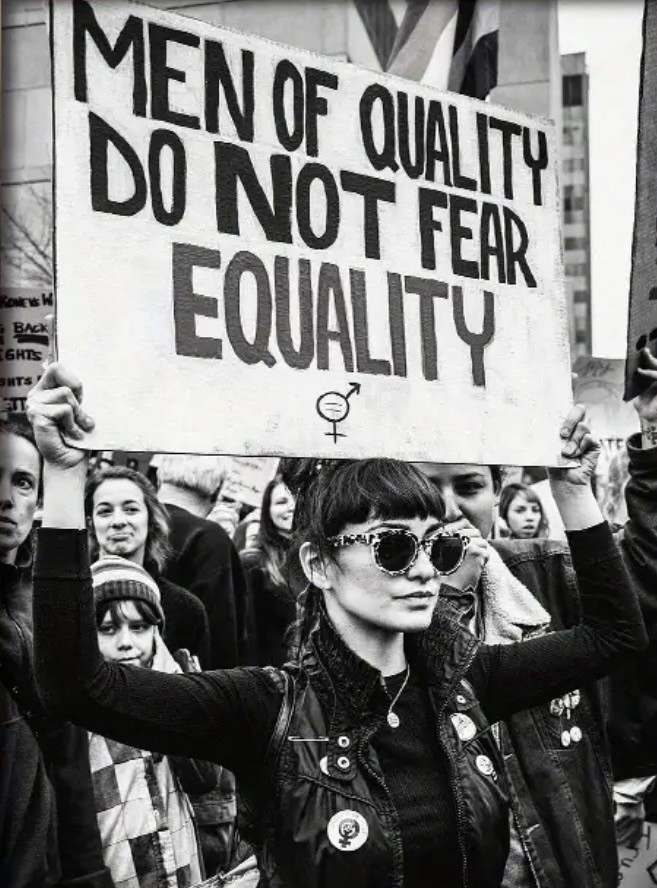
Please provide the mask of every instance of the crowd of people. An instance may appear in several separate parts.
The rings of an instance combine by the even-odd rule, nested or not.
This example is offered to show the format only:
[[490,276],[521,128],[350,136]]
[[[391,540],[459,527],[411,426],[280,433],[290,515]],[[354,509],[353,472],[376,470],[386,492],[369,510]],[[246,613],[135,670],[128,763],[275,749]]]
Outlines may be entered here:
[[576,406],[561,427],[565,467],[548,471],[551,492],[568,539],[552,540],[544,506],[531,484],[505,483],[501,467],[367,460],[282,459],[256,510],[240,509],[220,498],[226,467],[220,456],[160,455],[150,477],[104,459],[93,465],[81,444],[94,422],[85,412],[80,381],[61,364],[51,364],[28,398],[27,416],[0,419],[0,768],[0,884],[16,888],[190,888],[231,873],[235,887],[442,886],[452,888],[611,888],[618,883],[617,842],[635,843],[643,828],[645,800],[657,771],[657,359],[646,356],[646,390],[635,402],[643,430],[627,442],[626,522],[609,527],[591,488],[600,449]]

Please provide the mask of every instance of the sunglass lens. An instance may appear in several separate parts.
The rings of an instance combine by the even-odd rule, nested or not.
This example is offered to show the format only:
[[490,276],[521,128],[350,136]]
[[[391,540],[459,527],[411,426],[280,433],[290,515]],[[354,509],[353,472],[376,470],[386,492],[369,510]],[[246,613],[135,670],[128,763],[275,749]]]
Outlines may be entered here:
[[463,543],[460,537],[438,537],[434,540],[431,550],[431,562],[439,573],[448,574],[454,571],[459,565],[463,551]]
[[378,562],[384,570],[392,572],[404,571],[409,566],[415,555],[415,543],[412,537],[403,533],[390,533],[382,536],[378,544],[377,553]]

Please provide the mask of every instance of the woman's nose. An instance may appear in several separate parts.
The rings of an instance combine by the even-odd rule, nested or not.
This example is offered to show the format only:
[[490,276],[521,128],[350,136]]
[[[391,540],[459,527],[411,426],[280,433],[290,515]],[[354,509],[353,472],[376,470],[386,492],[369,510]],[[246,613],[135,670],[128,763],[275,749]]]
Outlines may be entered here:
[[463,517],[462,511],[452,488],[441,490],[445,506],[445,522],[450,523],[458,520]]
[[424,547],[420,546],[419,552],[415,562],[408,572],[409,577],[415,577],[427,580],[432,578],[436,573],[436,569],[430,559]]

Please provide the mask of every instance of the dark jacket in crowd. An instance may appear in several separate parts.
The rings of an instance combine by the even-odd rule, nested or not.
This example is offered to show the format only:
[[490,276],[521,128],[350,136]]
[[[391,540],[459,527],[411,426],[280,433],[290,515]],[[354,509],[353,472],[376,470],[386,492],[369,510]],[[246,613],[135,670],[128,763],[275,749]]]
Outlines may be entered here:
[[33,668],[30,570],[0,563],[0,885],[10,888],[50,888],[55,885],[79,888],[112,888],[113,882],[105,866],[97,827],[89,762],[87,731],[46,714],[37,693]]
[[287,660],[286,651],[288,630],[296,619],[296,597],[287,584],[280,585],[273,580],[265,567],[263,551],[257,547],[241,551],[240,555],[246,578],[252,622],[251,634],[255,642],[252,662],[259,666],[271,665],[276,666],[281,665]]
[[[657,772],[657,654],[655,650],[657,619],[657,451],[641,451],[635,438],[629,440],[630,478],[626,491],[629,519],[619,546],[626,566],[637,587],[652,647],[614,672],[609,680],[615,692],[609,701],[598,683],[576,681],[572,688],[580,692],[579,702],[569,717],[549,704],[512,715],[501,728],[500,741],[509,780],[515,825],[524,849],[515,849],[521,867],[527,859],[531,872],[512,874],[510,885],[536,885],[540,888],[615,888],[619,879],[612,793],[613,779]],[[536,597],[552,617],[551,630],[572,626],[579,620],[580,609],[568,546],[551,540],[501,540],[492,542],[513,575]],[[575,742],[563,743],[562,732],[574,728],[581,732]],[[614,775],[611,764],[606,727],[614,749]]]
[[609,737],[611,745],[614,776],[619,779],[657,774],[657,448],[641,449],[640,434],[635,434],[628,440],[629,470],[630,478],[625,492],[628,512],[628,521],[617,537],[629,573],[636,585],[650,644],[648,649],[632,662],[615,671],[609,679]]
[[216,523],[197,516],[178,506],[165,504],[171,523],[170,543],[174,552],[165,572],[166,578],[195,594],[204,604],[209,622],[211,646],[210,659],[204,668],[228,668],[244,663],[246,640],[246,614],[247,600],[246,583],[239,557],[226,532]]
[[209,623],[204,605],[195,595],[162,576],[155,577],[161,593],[161,603],[165,618],[164,640],[169,650],[173,653],[180,649],[185,649],[198,657],[201,668],[208,668],[211,659]]
[[[253,811],[260,810],[259,862],[273,888],[303,885],[307,888],[401,888],[405,880],[398,812],[376,756],[377,734],[391,707],[379,673],[349,651],[323,615],[300,665],[286,671],[251,668],[173,676],[105,662],[99,652],[94,626],[86,536],[82,531],[40,530],[35,576],[35,617],[39,686],[48,705],[93,730],[122,742],[146,744],[166,754],[200,757],[225,764],[236,774]],[[508,851],[507,780],[491,722],[565,692],[577,681],[586,686],[608,670],[614,661],[644,646],[645,637],[637,602],[607,527],[603,524],[570,536],[584,622],[570,632],[543,636],[522,644],[485,646],[459,625],[449,604],[438,602],[431,630],[408,639],[408,661],[427,689],[435,739],[444,756],[456,810],[456,836],[463,884],[471,888],[498,888]],[[290,677],[295,695],[291,724],[280,724],[286,674]],[[365,818],[370,836],[357,853],[346,853]],[[333,825],[333,840],[328,828],[336,812],[346,809],[356,814]],[[545,754],[543,758],[559,771],[558,756]],[[582,872],[567,888],[588,884]],[[268,753],[275,735],[282,741],[274,754]],[[563,818],[572,815],[572,805],[560,811]]]

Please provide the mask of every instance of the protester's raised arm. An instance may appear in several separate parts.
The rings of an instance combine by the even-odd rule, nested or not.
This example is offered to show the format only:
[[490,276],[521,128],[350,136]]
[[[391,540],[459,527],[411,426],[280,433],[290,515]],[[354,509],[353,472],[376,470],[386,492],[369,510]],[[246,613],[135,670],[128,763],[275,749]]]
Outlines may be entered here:
[[224,764],[237,773],[253,773],[261,763],[280,701],[280,693],[261,671],[239,670],[191,675],[173,675],[104,661],[99,651],[83,507],[86,460],[84,452],[68,445],[63,435],[79,441],[94,424],[80,406],[82,388],[78,380],[60,365],[52,364],[29,396],[28,413],[44,463],[44,519],[38,535],[34,577],[34,617],[36,674],[41,697],[49,709],[90,730],[129,745],[175,755],[201,758]]
[[44,481],[42,526],[77,529],[84,528],[84,489],[87,467],[87,456],[84,450],[69,445],[63,436],[81,443],[85,434],[94,428],[93,419],[81,408],[82,386],[80,380],[60,363],[52,363],[46,369],[41,379],[28,395],[27,414],[33,428],[38,448],[44,460]]
[[600,444],[592,435],[584,420],[585,408],[577,404],[569,413],[562,426],[561,433],[562,443],[562,455],[576,465],[565,468],[549,468],[550,487],[566,531],[576,531],[588,529],[602,522],[603,516],[593,493],[591,483],[595,472],[600,451]]

